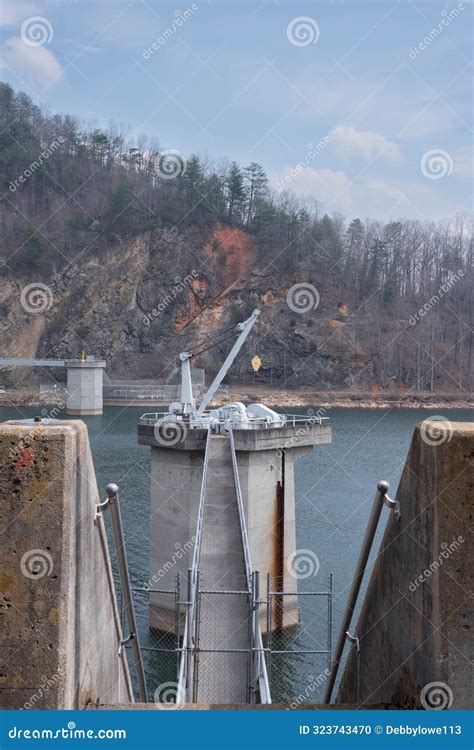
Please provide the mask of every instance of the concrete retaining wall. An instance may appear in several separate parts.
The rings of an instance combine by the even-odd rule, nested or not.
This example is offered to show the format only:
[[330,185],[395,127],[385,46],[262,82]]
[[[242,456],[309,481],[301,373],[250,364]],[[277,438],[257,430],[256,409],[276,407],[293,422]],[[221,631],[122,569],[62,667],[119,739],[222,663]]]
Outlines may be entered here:
[[105,700],[111,703],[133,701],[126,656],[118,656],[121,633],[114,591],[114,586],[103,519],[94,519],[98,495],[86,427],[80,420],[46,424],[26,421],[22,424],[7,423],[0,426],[0,708],[79,708]]
[[[455,708],[472,708],[472,675],[470,662],[473,657],[472,627],[473,623],[472,592],[473,547],[468,527],[472,525],[474,482],[474,423],[424,422],[416,428],[397,494],[401,510],[401,520],[391,513],[358,622],[357,633],[360,640],[360,653],[351,647],[339,691],[338,702],[360,704],[391,703],[412,708],[423,705],[422,689],[434,682],[442,682],[437,695]],[[425,700],[436,701],[436,695],[428,687]]]

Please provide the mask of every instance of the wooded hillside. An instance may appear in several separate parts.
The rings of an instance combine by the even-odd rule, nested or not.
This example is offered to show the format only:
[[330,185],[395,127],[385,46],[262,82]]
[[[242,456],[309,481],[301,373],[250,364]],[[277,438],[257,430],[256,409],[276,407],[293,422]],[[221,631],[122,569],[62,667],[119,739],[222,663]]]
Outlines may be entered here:
[[[472,226],[461,215],[441,224],[402,220],[385,224],[362,217],[328,216],[317,202],[272,190],[263,166],[254,162],[247,165],[210,161],[160,149],[159,143],[144,137],[132,143],[121,128],[93,129],[71,117],[41,112],[26,95],[0,84],[1,261],[0,316],[4,352],[70,356],[82,349],[106,357],[113,373],[150,377],[172,371],[175,354],[191,341],[206,341],[257,306],[263,310],[258,341],[249,342],[249,348],[259,348],[264,364],[259,378],[285,386],[407,388],[461,392],[472,384]],[[40,318],[20,306],[21,289],[37,281],[50,287],[53,302]],[[292,289],[298,283],[318,297],[305,313],[291,305]],[[203,356],[199,363],[212,370],[226,347]],[[248,358],[236,370],[236,378],[250,373]]]

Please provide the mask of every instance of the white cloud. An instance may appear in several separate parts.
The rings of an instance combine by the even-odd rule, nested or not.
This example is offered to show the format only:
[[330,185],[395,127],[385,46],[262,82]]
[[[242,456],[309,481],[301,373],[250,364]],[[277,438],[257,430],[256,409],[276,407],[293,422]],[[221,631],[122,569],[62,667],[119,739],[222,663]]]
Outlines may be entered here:
[[467,177],[472,180],[474,173],[474,150],[473,146],[466,146],[456,150],[452,154],[454,167],[453,168],[453,173],[457,176]]
[[6,42],[3,58],[5,64],[19,77],[43,85],[49,85],[62,78],[63,74],[62,68],[55,56],[51,51],[43,46],[39,46],[33,47],[23,43],[20,38],[10,38]]
[[[400,134],[399,138],[406,140],[440,133],[447,130],[456,123],[456,116],[442,101],[434,97],[433,92],[425,85],[414,82],[412,73],[402,70],[394,79],[390,79],[383,85],[375,78],[358,78],[356,86],[352,80],[333,78],[322,81],[315,88],[311,89],[311,82],[300,81],[296,84],[300,90],[306,92],[307,100],[298,112],[303,118],[324,116],[333,123],[343,121],[349,121],[357,128],[363,129],[369,127],[375,131],[393,134]],[[317,109],[313,108],[309,102],[313,102]]]
[[317,169],[310,167],[298,171],[289,184],[284,179],[285,175],[289,174],[292,168],[287,166],[285,169],[272,175],[272,183],[277,186],[279,182],[299,196],[311,196],[322,204],[323,209],[330,213],[339,212],[348,217],[374,218],[386,220],[393,220],[402,218],[425,219],[439,219],[453,214],[459,207],[443,199],[438,190],[422,182],[395,181],[386,181],[382,179],[369,179],[351,180],[343,170]]
[[30,16],[37,14],[39,12],[38,5],[30,2],[24,3],[16,2],[14,3],[10,0],[6,0],[2,3],[2,7],[0,15],[0,26],[11,27],[21,25],[21,22]]
[[397,161],[401,159],[401,153],[398,145],[388,140],[381,134],[371,131],[358,131],[353,126],[339,125],[329,133],[330,144],[330,148],[345,160],[360,157],[367,161],[371,161],[379,157],[389,161]]

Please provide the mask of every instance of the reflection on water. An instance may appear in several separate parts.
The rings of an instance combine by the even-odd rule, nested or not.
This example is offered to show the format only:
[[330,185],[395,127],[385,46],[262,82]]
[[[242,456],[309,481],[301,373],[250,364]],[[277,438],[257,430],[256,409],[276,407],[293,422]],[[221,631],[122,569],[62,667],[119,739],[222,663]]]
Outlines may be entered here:
[[[333,644],[337,635],[377,482],[381,479],[389,480],[391,487],[390,494],[395,494],[415,423],[436,414],[457,422],[473,420],[470,410],[431,411],[410,409],[375,410],[359,409],[328,409],[333,432],[333,444],[319,446],[298,462],[296,472],[297,548],[314,551],[320,564],[317,574],[299,581],[300,591],[326,590],[330,572],[334,572]],[[133,586],[143,587],[149,579],[149,498],[150,468],[149,448],[137,444],[137,422],[143,410],[106,408],[103,416],[83,418],[88,426],[99,490],[102,497],[107,483],[113,481],[119,485],[127,551]],[[320,702],[325,686],[314,684],[327,666],[325,655],[275,654],[271,662],[273,700],[291,701],[302,695],[310,702]],[[323,597],[316,603],[309,597],[300,597],[301,624],[298,628],[278,635],[279,650],[325,649],[327,620]],[[161,652],[144,651],[150,699],[161,683],[176,681],[176,661],[172,636],[160,636],[158,642]],[[142,644],[148,648],[157,644],[157,635],[148,631],[148,594],[140,592],[135,596]],[[38,413],[38,408],[0,409],[0,419],[31,417]],[[385,508],[369,565],[373,563],[388,512]],[[367,574],[362,589],[363,595],[367,581]]]

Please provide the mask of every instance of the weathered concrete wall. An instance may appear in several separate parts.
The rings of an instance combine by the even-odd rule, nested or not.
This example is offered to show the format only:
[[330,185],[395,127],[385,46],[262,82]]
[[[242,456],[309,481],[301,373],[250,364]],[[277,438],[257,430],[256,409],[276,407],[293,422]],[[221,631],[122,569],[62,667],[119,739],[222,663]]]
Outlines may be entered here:
[[[282,427],[270,427],[266,429],[246,430],[234,429],[234,442],[236,451],[253,451],[300,447],[331,443],[332,430],[330,425],[323,423],[322,425],[304,422]],[[188,429],[184,424],[180,424],[173,437],[172,432],[167,434],[168,427],[167,423],[161,422],[161,426],[153,419],[142,419],[138,425],[138,440],[139,444],[179,451],[185,450],[204,451],[207,437],[207,429]]]
[[[299,447],[293,446],[295,432],[286,434],[285,463],[285,489],[283,527],[283,543],[281,553],[278,531],[277,483],[282,481],[282,453],[279,438],[274,440],[272,449],[264,449],[269,439],[260,441],[261,449],[255,449],[255,435],[250,441],[246,439],[250,432],[235,431],[235,443],[241,447],[236,452],[247,525],[252,566],[261,573],[261,585],[266,592],[267,573],[271,575],[273,584],[286,591],[296,591],[296,579],[284,563],[282,579],[279,555],[283,554],[283,564],[296,549],[294,470],[295,461],[310,450],[311,446]],[[184,592],[187,579],[187,572],[192,562],[201,487],[204,453],[194,449],[178,450],[175,444],[170,448],[151,447],[151,543],[150,588],[175,589],[178,572]],[[151,627],[167,631],[175,630],[175,603],[173,594],[151,593],[150,622]],[[284,598],[285,617],[282,625],[296,625],[299,619],[297,596]],[[187,441],[195,439],[194,431],[188,431]],[[213,483],[214,491],[218,491],[217,483],[208,475],[208,480]],[[330,431],[325,433],[324,439],[330,438]]]
[[103,518],[94,519],[98,495],[86,427],[82,421],[45,423],[22,422],[0,424],[0,706],[6,708],[80,708],[105,698],[108,702],[133,701],[126,658],[117,656],[121,634]]
[[[390,703],[411,707],[422,706],[421,690],[431,683],[442,682],[441,690],[449,704],[452,691],[452,708],[472,708],[472,676],[470,661],[473,657],[472,624],[472,581],[473,559],[472,536],[467,529],[472,523],[474,484],[474,424],[426,421],[416,427],[397,495],[401,511],[401,520],[391,513],[357,625],[357,634],[360,640],[360,653],[351,647],[339,691],[338,702],[359,704]],[[425,694],[428,701],[431,690]]]
[[[204,454],[196,451],[182,451],[159,448],[151,448],[150,512],[150,579],[148,583],[150,588],[167,589],[175,589],[178,572],[180,574],[182,591],[186,592],[187,572],[191,565],[193,553],[198,513]],[[175,603],[173,594],[152,594],[150,596],[150,626],[165,631],[173,631],[175,626]]]

